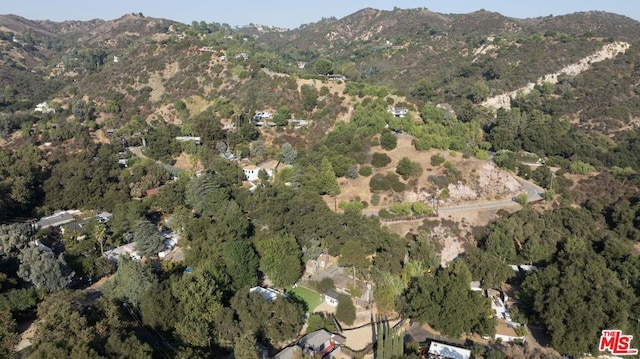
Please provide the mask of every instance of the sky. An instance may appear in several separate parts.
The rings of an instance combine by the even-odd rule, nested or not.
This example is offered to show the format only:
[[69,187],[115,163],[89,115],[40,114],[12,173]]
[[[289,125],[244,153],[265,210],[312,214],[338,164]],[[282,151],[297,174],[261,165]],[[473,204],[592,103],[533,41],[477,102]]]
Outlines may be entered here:
[[289,28],[294,28],[329,17],[341,18],[364,8],[369,7],[384,10],[390,10],[396,7],[404,9],[424,7],[436,12],[445,13],[467,13],[482,9],[498,12],[506,16],[524,18],[552,15],[561,15],[579,11],[598,10],[611,12],[627,16],[640,21],[640,0],[535,0],[531,1],[511,0],[440,0],[436,1],[416,0],[230,0],[114,0],[105,1],[85,0],[1,0],[0,14],[14,14],[33,20],[51,20],[55,21],[101,19],[109,20],[118,18],[125,14],[142,12],[146,16],[164,18],[189,24],[195,20],[200,21],[224,23],[234,26],[246,25],[250,23]]

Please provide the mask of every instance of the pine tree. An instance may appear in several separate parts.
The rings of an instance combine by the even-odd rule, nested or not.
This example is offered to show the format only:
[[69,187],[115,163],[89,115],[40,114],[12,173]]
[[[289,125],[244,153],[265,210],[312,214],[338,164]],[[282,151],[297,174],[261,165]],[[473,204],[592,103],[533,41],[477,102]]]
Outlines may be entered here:
[[320,169],[320,186],[319,190],[320,194],[328,194],[332,196],[335,196],[340,193],[340,188],[337,181],[333,167],[330,161],[325,157],[323,157]]

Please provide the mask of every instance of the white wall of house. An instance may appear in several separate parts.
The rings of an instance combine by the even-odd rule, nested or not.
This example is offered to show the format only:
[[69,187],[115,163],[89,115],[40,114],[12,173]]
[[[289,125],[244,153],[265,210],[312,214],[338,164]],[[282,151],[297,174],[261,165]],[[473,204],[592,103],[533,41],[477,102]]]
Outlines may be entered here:
[[512,342],[517,340],[521,340],[524,344],[525,338],[526,337],[516,337],[507,335],[497,334],[493,337],[497,340],[499,339],[503,342]]
[[337,306],[338,304],[338,300],[335,298],[325,295],[325,302],[330,305],[333,306]]
[[259,168],[244,168],[243,171],[247,180],[251,182],[256,180],[260,177],[258,177]]

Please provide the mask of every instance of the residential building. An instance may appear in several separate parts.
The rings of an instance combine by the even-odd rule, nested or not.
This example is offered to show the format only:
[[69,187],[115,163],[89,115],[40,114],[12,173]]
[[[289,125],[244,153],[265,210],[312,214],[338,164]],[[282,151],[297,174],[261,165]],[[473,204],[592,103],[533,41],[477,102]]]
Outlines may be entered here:
[[84,227],[89,220],[90,219],[83,219],[77,220],[60,226],[60,230],[63,235],[66,234],[70,235],[79,241],[86,238],[86,230]]
[[55,109],[51,108],[46,102],[42,102],[42,103],[37,104],[34,110],[35,112],[50,113],[55,113]]
[[278,296],[286,296],[286,294],[283,294],[276,290],[272,288],[256,287],[252,287],[254,288],[250,288],[249,292],[252,293],[257,293],[261,295],[265,301],[269,301],[272,302],[276,300]]
[[325,293],[325,302],[330,305],[333,306],[337,306],[339,301],[339,294],[336,292],[332,290],[330,290]]
[[132,242],[125,245],[121,246],[109,251],[105,252],[104,255],[106,258],[116,263],[118,262],[118,258],[122,255],[126,255],[130,256],[133,260],[140,260],[141,258],[140,254],[136,250],[136,242]]
[[[253,165],[250,165],[243,167],[243,172],[247,180],[247,181],[251,182],[255,181],[259,179],[259,171],[263,169],[263,168]],[[268,177],[272,177],[273,175],[273,171],[268,169],[264,169],[267,173]]]
[[309,125],[309,121],[300,119],[293,119],[289,121],[296,129],[299,128],[304,127]]
[[388,110],[388,112],[392,114],[394,117],[398,118],[402,118],[406,116],[409,110],[407,109],[409,108],[401,107],[390,107]]
[[105,223],[113,219],[113,214],[112,214],[108,212],[103,212],[96,215],[96,217],[100,223]]
[[69,210],[67,211],[60,211],[50,216],[41,218],[36,224],[36,229],[45,229],[51,227],[55,227],[70,223],[76,220],[76,216],[82,215],[82,212],[78,210]]
[[243,167],[243,172],[247,180],[248,181],[252,182],[258,179],[258,175],[260,168],[254,165],[249,165],[245,167]]
[[274,359],[291,359],[300,358],[306,355],[309,357],[318,358],[322,358],[330,354],[336,347],[341,338],[323,329],[305,335],[295,345],[285,348],[274,356]]
[[430,344],[427,355],[427,359],[471,359],[471,351],[466,349],[461,348],[445,344],[433,341]]
[[331,75],[327,75],[328,80],[333,81],[345,81],[347,80],[346,76],[339,74],[329,74]]
[[197,146],[201,144],[201,137],[189,136],[177,136],[175,139],[179,142],[195,142]]
[[273,118],[273,114],[269,112],[265,111],[259,111],[261,112],[256,112],[252,119],[255,121],[262,121],[266,119],[271,119]]

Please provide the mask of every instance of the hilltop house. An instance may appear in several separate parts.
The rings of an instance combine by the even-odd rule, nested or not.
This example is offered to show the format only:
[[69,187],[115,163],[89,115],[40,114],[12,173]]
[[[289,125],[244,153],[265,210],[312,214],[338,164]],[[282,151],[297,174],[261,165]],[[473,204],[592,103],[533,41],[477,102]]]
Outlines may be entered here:
[[409,108],[401,107],[390,107],[388,110],[388,112],[392,114],[394,117],[398,118],[402,118],[406,116],[409,110],[407,109]]
[[327,75],[328,80],[333,81],[345,81],[347,80],[346,76],[339,74],[329,74],[331,75]]
[[[251,182],[255,181],[259,179],[259,171],[263,169],[263,168],[253,165],[250,165],[243,167],[243,172],[247,180],[247,181]],[[264,169],[265,170],[268,176],[272,177],[274,172],[268,169]]]
[[42,102],[42,103],[37,104],[34,110],[35,112],[50,113],[55,113],[55,109],[51,108],[46,102]]

